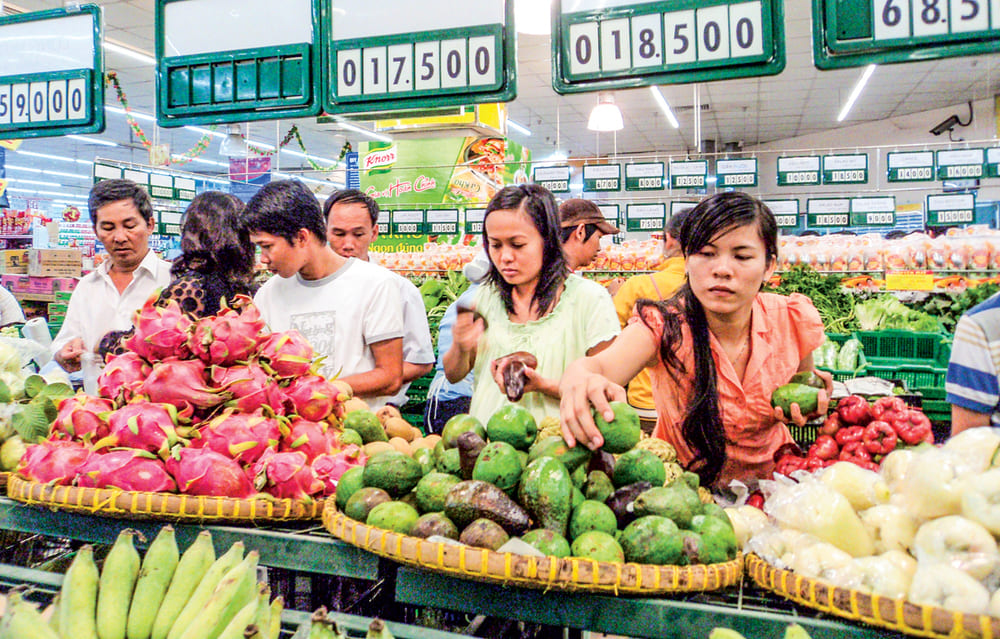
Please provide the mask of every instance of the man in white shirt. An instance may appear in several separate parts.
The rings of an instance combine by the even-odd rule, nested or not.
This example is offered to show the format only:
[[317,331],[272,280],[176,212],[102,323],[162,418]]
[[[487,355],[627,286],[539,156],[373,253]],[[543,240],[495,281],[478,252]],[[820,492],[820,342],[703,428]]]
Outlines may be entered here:
[[[336,192],[327,199],[323,209],[327,224],[327,239],[335,252],[344,257],[354,257],[369,263],[368,246],[378,237],[377,222],[380,208],[374,199],[357,190],[347,189]],[[423,299],[417,287],[404,277],[390,271],[398,287],[401,299],[404,322],[403,347],[403,372],[401,389],[387,402],[399,407],[407,402],[406,393],[412,381],[430,372],[434,365],[435,357]]]
[[95,233],[108,253],[108,257],[97,269],[83,277],[72,293],[63,325],[52,344],[54,359],[65,371],[74,372],[81,369],[81,354],[95,352],[103,336],[110,331],[123,331],[131,328],[133,315],[151,295],[170,282],[170,264],[158,258],[147,243],[153,228],[153,208],[148,194],[137,184],[128,180],[114,179],[100,182],[90,190],[88,205]]
[[350,385],[355,395],[364,398],[372,409],[377,409],[399,390],[401,382],[403,321],[397,286],[386,270],[357,259],[341,257],[328,246],[323,215],[318,200],[302,183],[294,180],[282,180],[267,184],[249,201],[243,215],[243,225],[249,231],[251,240],[261,249],[261,261],[276,274],[259,289],[253,300],[273,331],[297,330],[310,342],[317,354],[325,357],[320,373],[329,378],[337,377]]

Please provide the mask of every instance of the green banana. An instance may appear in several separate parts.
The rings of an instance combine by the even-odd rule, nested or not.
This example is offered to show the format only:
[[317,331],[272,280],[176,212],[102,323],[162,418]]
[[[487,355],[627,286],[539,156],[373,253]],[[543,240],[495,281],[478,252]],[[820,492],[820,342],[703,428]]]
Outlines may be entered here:
[[98,639],[96,624],[96,614],[99,573],[93,558],[93,546],[85,545],[80,548],[65,575],[60,596],[61,600],[59,608],[59,635],[66,638],[81,639]]
[[257,600],[254,596],[247,604],[236,613],[218,636],[218,639],[244,639],[246,630],[251,627],[254,627],[253,622],[257,612]]
[[262,584],[262,588],[258,591],[258,607],[254,622],[255,625],[262,636],[270,630],[270,617],[271,613],[270,602],[270,589],[266,584]]
[[194,618],[199,615],[225,575],[242,561],[244,544],[238,540],[221,556],[211,565],[197,584],[183,608],[177,616],[167,635],[167,639],[180,639]]
[[270,618],[270,627],[267,632],[268,639],[278,639],[280,634],[281,624],[281,616],[284,606],[283,596],[277,596],[271,603],[270,609],[271,613]]
[[50,609],[47,623],[53,630],[58,635],[59,623],[60,596],[58,592],[52,600],[49,607]]
[[150,639],[156,616],[166,594],[179,560],[179,552],[173,527],[168,525],[162,528],[148,549],[142,563],[128,615],[126,633],[127,639]]
[[717,627],[712,630],[709,635],[709,639],[745,639],[745,637],[740,633],[729,628]]
[[137,530],[125,529],[119,535],[105,559],[99,580],[99,586],[96,612],[98,639],[125,639],[126,627],[131,599],[140,568],[141,560],[134,546],[134,540]]
[[39,611],[30,603],[22,599],[19,592],[13,590],[8,597],[8,607],[4,618],[4,622],[0,627],[0,637],[15,639],[59,639],[59,635],[47,624]]
[[[251,600],[256,601],[256,592],[252,587],[255,582],[258,553],[253,550],[238,564],[229,570],[218,583],[211,595],[193,616],[184,632],[179,635],[179,639],[216,639],[219,633],[224,629],[235,613],[242,609]],[[250,587],[245,585],[249,579]]]
[[193,593],[216,559],[210,532],[202,531],[180,559],[159,609],[156,613],[151,633],[151,639],[166,639],[167,635]]
[[811,639],[808,633],[801,625],[793,623],[786,628],[784,639]]

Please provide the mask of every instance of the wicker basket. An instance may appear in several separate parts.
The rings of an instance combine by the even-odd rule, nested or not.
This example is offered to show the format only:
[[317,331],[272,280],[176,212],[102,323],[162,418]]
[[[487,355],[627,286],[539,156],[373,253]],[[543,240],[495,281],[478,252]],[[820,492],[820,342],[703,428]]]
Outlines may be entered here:
[[11,474],[10,472],[0,472],[0,489],[6,486],[8,482],[9,478]]
[[755,554],[748,554],[745,568],[754,581],[763,588],[784,596],[802,605],[847,619],[861,622],[915,636],[949,639],[1000,638],[1000,618],[962,613],[932,606],[919,605],[905,600],[889,598],[836,586],[774,567]]
[[434,542],[366,525],[348,518],[337,510],[333,500],[328,500],[323,513],[324,526],[333,536],[363,549],[405,564],[467,579],[533,588],[572,591],[610,592],[615,594],[642,595],[717,590],[738,583],[742,573],[742,557],[722,564],[685,566],[664,566],[630,563],[604,562],[580,558],[535,557],[510,553],[501,553],[471,546]]
[[39,505],[82,513],[131,519],[148,519],[178,521],[220,521],[240,523],[258,523],[293,520],[313,520],[321,518],[324,500],[305,501],[269,498],[244,499],[164,493],[123,491],[118,489],[101,489],[54,485],[25,480],[17,475],[10,475],[7,488],[8,497],[32,505]]

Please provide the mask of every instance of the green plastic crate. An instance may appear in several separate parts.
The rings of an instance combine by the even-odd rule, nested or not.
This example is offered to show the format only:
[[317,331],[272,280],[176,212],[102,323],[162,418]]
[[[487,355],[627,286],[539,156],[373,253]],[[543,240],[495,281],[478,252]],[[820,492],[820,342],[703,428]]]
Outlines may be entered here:
[[868,363],[867,374],[884,379],[898,379],[903,380],[911,391],[925,393],[928,389],[944,389],[947,372],[947,368],[921,364],[898,364]]
[[[822,370],[831,373],[834,381],[844,381],[866,375],[867,362],[867,358],[863,347],[859,354],[859,366],[854,370],[839,370],[822,367],[816,367]],[[837,343],[839,348],[853,336],[846,334],[833,334],[827,333],[826,336],[830,341]]]
[[912,364],[936,366],[947,366],[951,349],[950,336],[940,333],[930,333],[891,329],[876,331],[858,331],[854,334],[862,343],[868,363],[876,365],[891,365]]

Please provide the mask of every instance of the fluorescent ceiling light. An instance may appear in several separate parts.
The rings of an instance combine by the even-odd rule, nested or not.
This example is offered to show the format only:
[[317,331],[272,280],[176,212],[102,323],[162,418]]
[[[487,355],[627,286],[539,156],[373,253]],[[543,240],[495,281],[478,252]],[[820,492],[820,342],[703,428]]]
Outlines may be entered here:
[[391,137],[357,126],[349,122],[342,120],[338,120],[337,123],[343,128],[380,141],[387,142],[392,142],[393,140]]
[[509,128],[513,128],[514,130],[526,136],[531,136],[532,134],[531,130],[524,126],[509,118],[507,118],[507,124]]
[[222,138],[226,136],[226,134],[216,130],[216,131],[195,126],[185,126],[184,129],[192,131],[198,133],[202,135],[209,135],[214,137],[218,137]]
[[865,69],[851,93],[847,101],[844,105],[837,118],[837,122],[842,122],[847,116],[858,98],[861,94],[865,86],[875,70],[877,65],[873,64],[869,64]]
[[202,159],[203,158],[191,158],[187,157],[177,154],[173,154],[172,157],[174,159],[184,159],[192,162],[209,165],[221,167],[228,169],[229,165],[226,163]]
[[116,43],[105,38],[104,43],[104,50],[111,51],[150,65],[156,65],[156,59],[147,53],[139,50]]
[[[111,112],[123,115],[131,115],[134,119],[148,121],[156,123],[156,118],[152,115],[140,112],[133,109],[127,112],[122,108],[106,104],[105,107],[106,111],[111,111]],[[192,127],[184,127],[187,128],[194,128]]]
[[[62,192],[42,190],[24,190],[19,192],[22,193],[54,196],[77,200],[87,200],[87,197],[68,194]],[[16,197],[17,193],[11,193]]]
[[658,86],[653,85],[650,86],[650,90],[655,100],[663,112],[671,126],[677,130],[679,127],[679,123],[669,104],[663,95]]
[[43,186],[48,186],[61,187],[62,184],[54,182],[32,180],[17,178],[8,178],[8,183],[19,184],[31,184]]
[[611,132],[618,131],[623,129],[623,117],[620,109],[615,103],[613,92],[607,91],[602,91],[598,93],[598,103],[593,109],[589,117],[587,128],[590,130],[600,132]]
[[87,137],[73,134],[69,134],[64,136],[64,137],[80,141],[86,143],[106,146],[117,147],[120,145],[111,141],[104,140],[97,138]]
[[88,165],[93,165],[93,162],[89,161],[53,155],[27,151],[19,149],[20,150],[14,151],[19,154],[34,157],[59,161],[72,162]]

